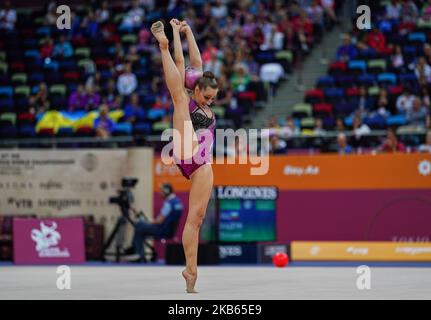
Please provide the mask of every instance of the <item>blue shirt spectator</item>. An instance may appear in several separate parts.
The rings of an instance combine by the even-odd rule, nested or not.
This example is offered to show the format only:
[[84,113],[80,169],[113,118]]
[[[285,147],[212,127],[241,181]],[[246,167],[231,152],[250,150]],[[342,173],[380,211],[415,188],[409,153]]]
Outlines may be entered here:
[[126,121],[130,122],[134,122],[137,120],[144,120],[145,118],[145,111],[141,105],[139,103],[139,98],[138,94],[135,93],[131,95],[130,102],[125,106],[124,111],[124,117]]
[[345,35],[343,41],[343,45],[340,46],[337,51],[337,60],[340,61],[347,61],[355,59],[357,55],[357,51],[356,47],[352,43],[351,38],[349,35]]
[[95,119],[94,123],[94,127],[96,131],[96,135],[99,137],[104,138],[109,138],[112,132],[115,128],[115,124],[113,120],[108,117],[109,110],[106,104],[104,104],[100,106],[99,113],[100,111],[99,117]]
[[340,154],[349,154],[353,153],[353,148],[348,144],[347,143],[347,139],[345,134],[343,133],[339,133],[337,137],[337,152]]
[[69,43],[71,42],[66,41],[64,36],[61,36],[60,38],[60,42],[55,45],[54,48],[54,56],[58,56],[68,58],[72,56],[73,54],[73,49],[71,44]]

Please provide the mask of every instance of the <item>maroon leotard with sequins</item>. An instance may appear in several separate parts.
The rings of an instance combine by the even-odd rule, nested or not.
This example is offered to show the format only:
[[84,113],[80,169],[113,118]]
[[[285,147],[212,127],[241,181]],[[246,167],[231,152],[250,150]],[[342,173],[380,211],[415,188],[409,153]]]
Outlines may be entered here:
[[[211,162],[212,154],[212,150],[215,134],[214,135],[215,130],[216,120],[214,114],[210,120],[206,115],[197,112],[201,108],[197,105],[196,101],[190,98],[189,107],[192,123],[197,135],[199,146],[199,150],[193,158],[185,160],[174,159],[181,172],[185,178],[190,179],[190,177],[197,169],[206,164]],[[205,141],[205,139],[210,139],[210,141]]]

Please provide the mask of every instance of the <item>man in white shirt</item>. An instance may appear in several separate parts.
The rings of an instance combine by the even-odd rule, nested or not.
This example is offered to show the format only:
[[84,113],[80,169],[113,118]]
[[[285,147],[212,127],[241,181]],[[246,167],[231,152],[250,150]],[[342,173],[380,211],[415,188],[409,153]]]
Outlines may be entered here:
[[408,88],[405,88],[402,95],[401,95],[397,98],[396,105],[398,112],[402,114],[405,114],[411,111],[415,98],[415,97],[410,91]]
[[13,30],[14,30],[17,17],[15,9],[11,9],[11,4],[9,0],[6,0],[4,4],[4,9],[0,10],[0,29]]
[[117,87],[118,91],[121,95],[127,96],[134,92],[136,90],[137,86],[137,80],[136,75],[132,72],[132,68],[130,64],[126,64],[125,67],[125,72],[119,76],[117,83]]

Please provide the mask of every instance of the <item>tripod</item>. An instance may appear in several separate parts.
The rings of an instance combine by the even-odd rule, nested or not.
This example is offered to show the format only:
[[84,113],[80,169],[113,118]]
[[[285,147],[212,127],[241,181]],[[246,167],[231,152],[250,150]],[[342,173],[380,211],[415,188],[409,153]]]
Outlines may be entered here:
[[107,241],[103,249],[103,257],[104,261],[107,254],[106,251],[110,246],[115,237],[116,240],[115,255],[117,264],[120,262],[121,250],[123,247],[125,232],[125,228],[128,222],[133,226],[135,224],[129,215],[129,206],[122,205],[120,206],[122,214],[117,220],[116,224]]

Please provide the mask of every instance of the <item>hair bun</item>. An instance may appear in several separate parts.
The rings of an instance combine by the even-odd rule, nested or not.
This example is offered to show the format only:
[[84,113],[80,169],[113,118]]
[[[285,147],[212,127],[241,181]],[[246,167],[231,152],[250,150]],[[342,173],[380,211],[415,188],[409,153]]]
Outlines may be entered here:
[[215,79],[215,75],[210,71],[206,71],[203,73],[203,77],[211,79]]

